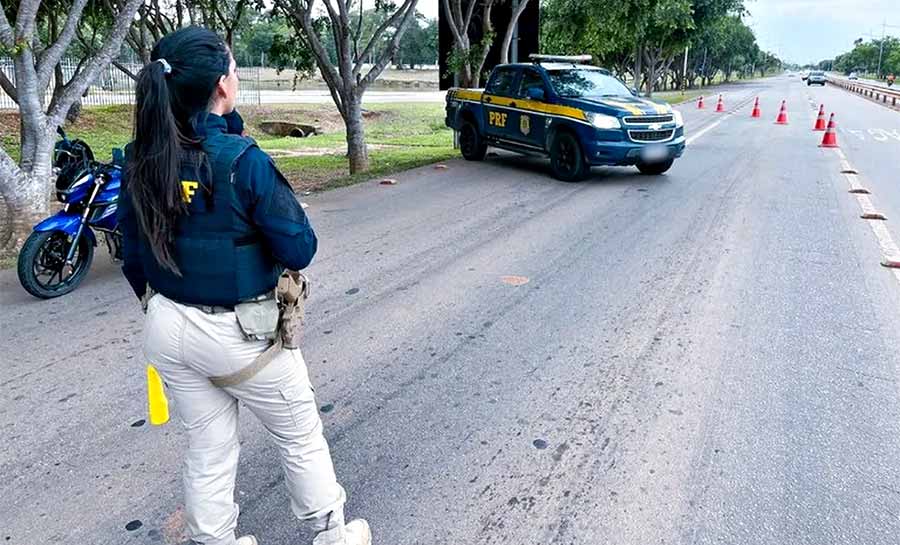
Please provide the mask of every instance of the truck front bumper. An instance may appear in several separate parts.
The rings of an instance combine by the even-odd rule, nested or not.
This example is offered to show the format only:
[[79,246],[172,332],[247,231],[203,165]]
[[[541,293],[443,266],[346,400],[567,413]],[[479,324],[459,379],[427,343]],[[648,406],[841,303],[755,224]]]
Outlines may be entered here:
[[615,166],[635,165],[641,162],[659,162],[680,157],[684,150],[686,144],[683,129],[679,128],[674,137],[670,140],[658,143],[639,143],[627,141],[592,140],[583,143],[585,156],[591,165],[598,166],[604,165]]

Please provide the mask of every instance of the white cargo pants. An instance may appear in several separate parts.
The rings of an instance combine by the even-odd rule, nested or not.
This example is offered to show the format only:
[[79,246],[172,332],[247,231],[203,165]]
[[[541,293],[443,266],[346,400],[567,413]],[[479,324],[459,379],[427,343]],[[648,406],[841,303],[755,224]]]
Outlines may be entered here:
[[243,402],[265,426],[279,450],[293,512],[299,519],[309,522],[315,532],[343,524],[344,491],[337,481],[305,363],[299,350],[286,350],[254,377],[236,386],[220,389],[210,383],[207,377],[231,374],[250,364],[267,346],[267,342],[246,341],[243,337],[233,313],[206,314],[199,309],[179,304],[158,294],[149,301],[144,337],[144,352],[147,362],[157,367],[175,404],[175,411],[186,429],[189,442],[183,476],[187,525],[192,540],[207,545],[233,545],[239,508],[233,499],[239,452],[238,427],[238,401]]

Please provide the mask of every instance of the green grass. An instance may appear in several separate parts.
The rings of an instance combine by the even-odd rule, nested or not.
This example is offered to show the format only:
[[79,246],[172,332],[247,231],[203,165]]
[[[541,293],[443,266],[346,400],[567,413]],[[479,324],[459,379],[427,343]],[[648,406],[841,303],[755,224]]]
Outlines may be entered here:
[[658,92],[654,93],[653,98],[665,101],[673,105],[681,104],[692,100],[704,94],[701,90],[689,90],[685,92],[677,91]]
[[[435,162],[442,161],[458,154],[452,149],[452,131],[444,126],[444,105],[440,103],[409,104],[378,104],[365,106],[364,124],[369,145],[370,171],[351,176],[346,156],[346,136],[341,118],[333,105],[274,105],[240,108],[248,132],[255,138],[262,149],[275,152],[275,162],[297,190],[319,190],[346,185]],[[88,142],[99,160],[110,160],[112,147],[123,147],[131,139],[132,110],[130,106],[86,108],[77,122],[65,128],[71,138],[80,138]],[[321,127],[323,134],[305,138],[279,137],[266,134],[259,129],[259,122],[267,120],[280,120],[309,124]],[[14,112],[0,115],[0,144],[18,160],[18,121]],[[292,151],[305,154],[301,156],[278,156]]]

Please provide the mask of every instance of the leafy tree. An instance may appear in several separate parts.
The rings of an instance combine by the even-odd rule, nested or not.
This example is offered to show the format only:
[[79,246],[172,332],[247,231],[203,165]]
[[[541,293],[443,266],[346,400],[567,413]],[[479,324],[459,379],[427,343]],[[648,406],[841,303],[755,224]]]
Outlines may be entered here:
[[[399,6],[384,0],[376,0],[376,12],[384,14],[384,20],[377,24],[368,39],[363,39],[363,4],[360,0],[312,0],[275,0],[275,10],[290,23],[295,43],[299,46],[306,45],[327,86],[345,125],[351,174],[367,170],[369,162],[362,119],[362,97],[370,85],[378,78],[397,51],[401,39],[416,11],[417,0],[406,0]],[[330,28],[337,55],[337,63],[333,63],[324,43],[324,28]],[[352,14],[357,11],[361,14],[355,26]],[[323,6],[326,14],[323,18],[317,16]]]
[[[479,87],[485,62],[496,35],[491,18],[493,7],[497,4],[497,0],[441,0],[442,11],[445,15],[447,24],[453,36],[453,47],[447,62],[451,71],[458,76],[460,87]],[[474,44],[469,34],[473,24],[481,24],[481,40]]]
[[422,14],[417,14],[416,19],[412,22],[401,40],[397,54],[394,59],[395,65],[399,68],[407,67],[412,68],[421,65],[432,65],[437,63],[438,55],[438,20],[428,20]]
[[[719,68],[710,63],[709,48],[718,49],[736,28],[721,28],[726,17],[738,17],[744,10],[742,0],[546,0],[542,13],[542,48],[549,53],[591,53],[599,62],[623,77],[630,73],[636,87],[643,88],[649,94],[674,77],[672,68],[676,59],[683,59],[686,46],[690,44],[693,54],[689,59],[691,69],[689,74],[680,74],[679,78],[687,77],[691,83],[700,74],[715,73]],[[744,61],[754,58],[758,52],[755,42],[750,46],[743,44]],[[579,21],[583,24],[573,25],[571,21]]]

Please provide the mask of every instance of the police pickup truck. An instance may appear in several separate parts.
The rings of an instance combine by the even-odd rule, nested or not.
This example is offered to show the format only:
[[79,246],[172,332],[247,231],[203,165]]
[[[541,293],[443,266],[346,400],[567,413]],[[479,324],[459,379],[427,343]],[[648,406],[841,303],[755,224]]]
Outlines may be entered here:
[[606,70],[586,64],[592,56],[559,56],[531,55],[532,63],[498,65],[493,71],[485,89],[450,89],[446,99],[446,125],[455,130],[463,158],[475,161],[484,159],[488,145],[524,154],[549,156],[553,175],[563,181],[579,181],[589,176],[591,165],[635,165],[644,174],[657,175],[667,171],[685,148],[683,120],[680,113],[667,104],[638,97],[636,92]]

